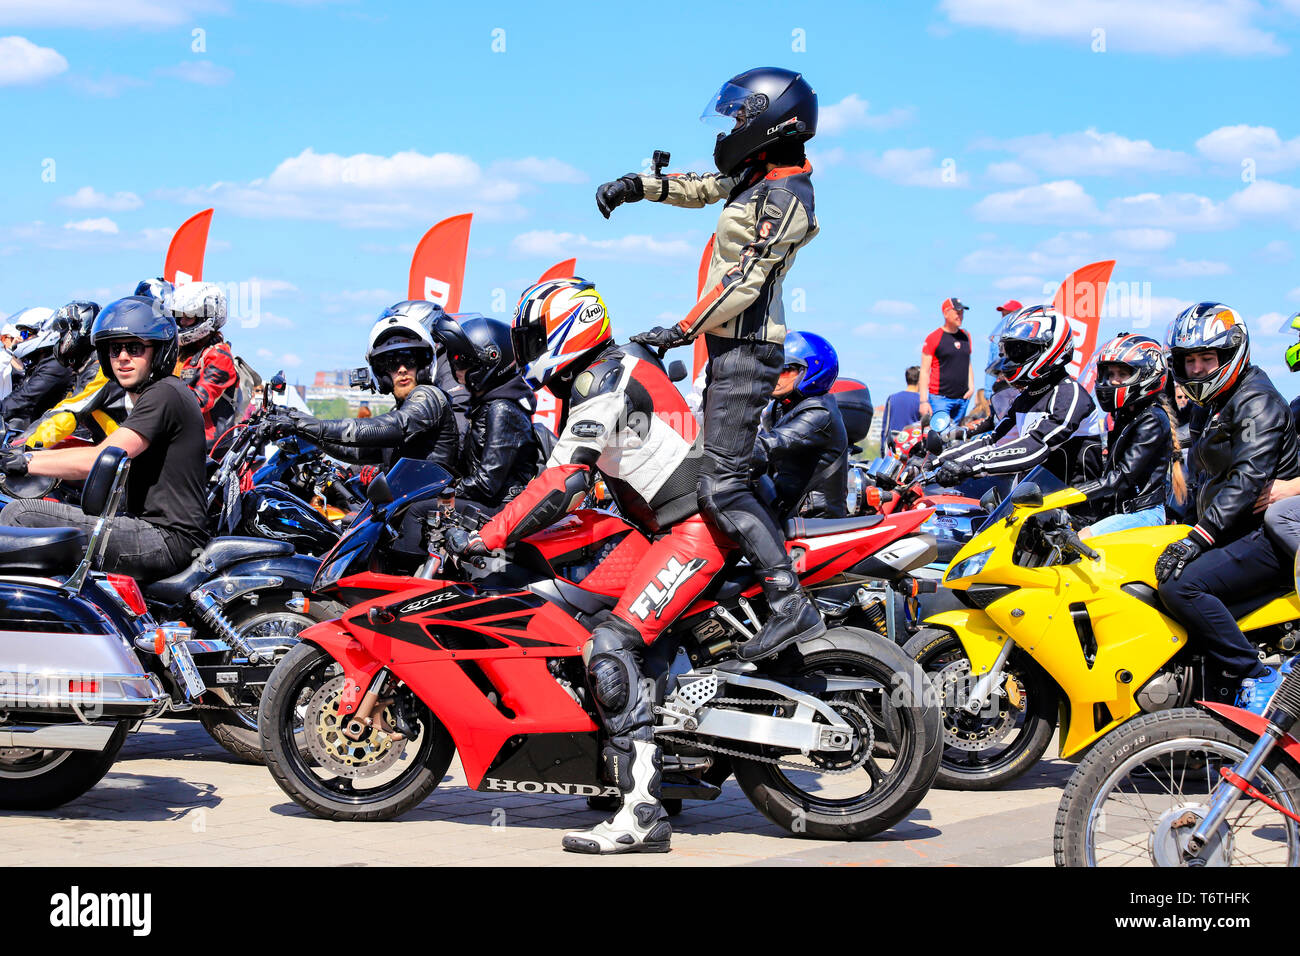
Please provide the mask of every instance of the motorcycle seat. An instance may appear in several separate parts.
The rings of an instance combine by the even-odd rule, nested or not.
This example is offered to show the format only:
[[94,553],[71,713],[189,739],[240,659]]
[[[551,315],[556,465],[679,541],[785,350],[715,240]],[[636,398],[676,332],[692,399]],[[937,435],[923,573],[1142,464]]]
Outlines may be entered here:
[[800,518],[790,518],[785,525],[786,539],[801,538],[849,532],[873,527],[884,521],[884,516],[879,514],[845,518],[810,519]]
[[194,590],[215,574],[241,562],[257,558],[276,557],[292,554],[295,549],[290,542],[251,537],[224,537],[212,540],[187,568],[170,577],[149,584],[144,589],[146,599],[168,605],[177,605]]
[[80,529],[70,527],[36,528],[0,526],[0,573],[47,575],[60,572],[69,573],[83,558],[87,544],[87,535]]

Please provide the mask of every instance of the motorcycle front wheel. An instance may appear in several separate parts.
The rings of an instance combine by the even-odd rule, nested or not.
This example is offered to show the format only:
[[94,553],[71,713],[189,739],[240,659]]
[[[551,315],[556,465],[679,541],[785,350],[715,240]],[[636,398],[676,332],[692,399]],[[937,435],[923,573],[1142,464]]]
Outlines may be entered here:
[[[442,782],[456,749],[449,733],[428,708],[406,687],[394,689],[387,705],[375,710],[375,725],[359,741],[343,736],[338,704],[346,692],[341,668],[327,652],[312,643],[298,643],[277,665],[263,691],[259,730],[266,765],[285,793],[314,815],[327,819],[357,821],[389,820],[417,806]],[[402,724],[414,734],[397,742],[384,729]]]
[[[797,836],[833,840],[861,840],[883,832],[904,819],[919,803],[934,781],[941,755],[939,717],[921,669],[888,640],[858,629],[836,628],[798,648],[798,661],[785,669],[768,671],[761,675],[813,688],[819,678],[859,679],[877,684],[880,689],[812,692],[840,714],[857,732],[857,747],[850,753],[793,753],[769,747],[756,748],[756,759],[732,758],[737,782],[755,807],[769,819]],[[786,710],[777,704],[773,716]]]
[[[1237,766],[1256,743],[1227,722],[1198,709],[1186,708],[1153,713],[1131,720],[1102,738],[1082,761],[1064,790],[1055,823],[1054,854],[1057,866],[1187,866],[1181,851],[1205,814],[1222,779],[1220,771]],[[1300,866],[1300,825],[1262,800],[1241,795],[1207,845],[1203,863],[1212,866]],[[1294,814],[1300,810],[1300,778],[1282,753],[1275,751],[1249,782],[1267,797]]]
[[56,808],[71,801],[94,787],[108,772],[125,742],[130,725],[130,721],[122,721],[117,726],[104,749],[98,752],[18,748],[0,748],[0,810],[46,810]]

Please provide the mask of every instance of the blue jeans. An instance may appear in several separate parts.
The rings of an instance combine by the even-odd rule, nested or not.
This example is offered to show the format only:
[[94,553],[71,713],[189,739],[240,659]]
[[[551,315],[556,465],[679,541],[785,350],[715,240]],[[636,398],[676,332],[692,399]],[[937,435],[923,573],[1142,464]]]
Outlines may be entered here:
[[954,424],[959,424],[964,413],[968,400],[964,398],[949,398],[934,394],[927,397],[932,410],[932,416],[946,410]]
[[1157,505],[1150,508],[1131,513],[1123,513],[1112,515],[1102,519],[1090,526],[1090,534],[1095,535],[1107,534],[1130,529],[1164,525],[1166,520],[1164,505]]

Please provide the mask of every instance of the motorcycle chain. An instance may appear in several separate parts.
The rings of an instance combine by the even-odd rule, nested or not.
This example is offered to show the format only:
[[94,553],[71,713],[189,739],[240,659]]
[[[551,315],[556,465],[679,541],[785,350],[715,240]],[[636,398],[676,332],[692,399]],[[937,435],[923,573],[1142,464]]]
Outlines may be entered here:
[[[682,738],[671,735],[656,735],[656,739],[756,762],[772,764],[782,769],[806,772],[818,769],[828,775],[842,775],[858,771],[869,758],[874,747],[875,740],[870,717],[862,708],[844,701],[836,701],[829,705],[833,707],[842,707],[856,712],[862,720],[867,733],[866,745],[860,748],[862,756],[844,769],[819,768],[785,762],[779,758],[766,757],[752,753],[710,744],[696,738]],[[719,698],[707,702],[711,704],[738,704],[745,705],[790,703],[786,700],[764,701],[760,700]]]

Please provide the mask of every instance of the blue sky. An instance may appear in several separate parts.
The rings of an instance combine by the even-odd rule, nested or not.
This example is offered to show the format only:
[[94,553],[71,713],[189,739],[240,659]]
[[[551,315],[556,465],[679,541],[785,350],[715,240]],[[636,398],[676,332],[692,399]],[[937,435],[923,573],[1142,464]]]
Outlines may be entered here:
[[169,235],[192,212],[215,205],[205,279],[259,284],[259,314],[233,321],[228,338],[257,368],[309,378],[313,370],[358,364],[370,319],[404,293],[411,249],[428,226],[451,213],[475,212],[463,308],[507,317],[522,289],[551,263],[571,255],[604,292],[620,336],[684,315],[694,299],[696,264],[717,212],[631,204],[603,221],[593,203],[595,185],[637,168],[655,147],[672,150],[672,170],[709,169],[713,135],[697,116],[724,78],[758,64],[800,69],[820,93],[822,127],[810,146],[821,231],[787,278],[790,325],[826,334],[839,347],[843,372],[867,381],[878,402],[897,387],[949,294],[969,303],[968,330],[985,336],[1003,300],[1039,301],[1074,267],[1099,258],[1117,258],[1114,282],[1130,295],[1112,300],[1102,333],[1145,327],[1158,336],[1181,305],[1208,298],[1237,307],[1255,335],[1254,355],[1289,397],[1278,325],[1300,306],[1300,111],[1297,107],[1300,0],[1056,0],[945,0],[925,3],[777,4],[667,6],[637,11],[595,4],[461,4],[219,0],[0,0],[0,314],[88,295],[106,303],[160,270]]

